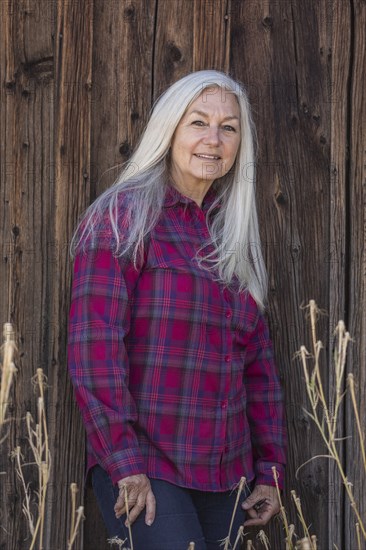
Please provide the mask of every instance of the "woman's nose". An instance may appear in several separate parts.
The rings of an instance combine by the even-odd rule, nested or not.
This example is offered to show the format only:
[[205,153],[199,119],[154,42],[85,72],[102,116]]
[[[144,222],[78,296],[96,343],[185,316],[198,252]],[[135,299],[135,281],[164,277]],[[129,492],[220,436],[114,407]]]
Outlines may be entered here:
[[207,128],[207,131],[204,139],[205,143],[212,145],[216,145],[219,144],[220,140],[220,131],[218,127],[216,126],[212,126]]

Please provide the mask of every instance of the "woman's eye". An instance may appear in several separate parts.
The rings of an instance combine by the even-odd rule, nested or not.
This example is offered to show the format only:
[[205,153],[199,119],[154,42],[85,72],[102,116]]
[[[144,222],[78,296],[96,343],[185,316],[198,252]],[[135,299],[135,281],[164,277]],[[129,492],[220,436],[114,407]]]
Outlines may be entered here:
[[224,128],[225,132],[226,131],[236,132],[236,129],[233,127],[229,125],[225,125]]
[[202,126],[204,126],[205,123],[203,121],[199,120],[196,120],[192,122],[193,125]]

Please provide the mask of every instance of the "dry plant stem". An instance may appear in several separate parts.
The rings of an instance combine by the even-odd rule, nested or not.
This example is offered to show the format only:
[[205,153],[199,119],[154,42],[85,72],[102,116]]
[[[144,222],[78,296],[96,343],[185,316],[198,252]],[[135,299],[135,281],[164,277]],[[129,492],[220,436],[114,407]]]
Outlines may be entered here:
[[352,372],[347,377],[348,386],[349,386],[352,403],[355,416],[361,450],[363,461],[364,469],[366,473],[366,457],[364,441],[364,435],[363,435],[360,421],[359,414],[356,401],[354,385],[354,378]]
[[72,507],[71,514],[71,528],[70,532],[69,545],[70,546],[72,536],[74,532],[75,524],[76,501],[77,486],[76,483],[71,483],[70,487],[71,497],[71,503]]
[[314,549],[313,543],[311,540],[310,534],[302,512],[301,502],[299,498],[294,490],[292,490],[291,493],[298,515],[300,521],[303,528],[304,533],[304,537],[306,537],[309,541],[309,549],[312,550],[316,550],[316,546]]
[[22,506],[22,510],[27,520],[30,532],[33,537],[33,535],[35,530],[33,520],[33,516],[30,510],[30,498],[29,489],[26,485],[23,473],[21,461],[21,453],[19,445],[12,453],[12,457],[16,459],[16,465],[15,467],[16,473],[21,482],[23,489],[25,497],[25,503],[23,502]]
[[288,522],[285,508],[282,502],[280,491],[278,483],[278,476],[279,478],[278,471],[274,465],[272,468],[273,477],[275,482],[276,487],[277,495],[280,505],[280,512],[284,526],[286,535],[286,550],[293,550],[292,537],[292,533],[290,530]]
[[71,550],[77,535],[80,524],[83,519],[85,519],[83,511],[85,511],[84,510],[83,506],[81,506],[77,509],[76,514],[76,522],[74,526],[74,531],[73,531],[70,539],[68,545],[68,550]]
[[262,530],[260,530],[258,534],[258,537],[263,546],[264,546],[265,550],[270,550],[270,547],[269,540],[264,531]]
[[133,543],[131,525],[129,519],[129,512],[128,499],[127,488],[128,487],[124,486],[124,497],[125,501],[126,513],[128,524],[128,528],[130,540],[130,544],[131,546],[130,550],[134,550]]
[[[43,424],[43,428],[45,439],[45,455],[47,462],[49,459],[49,455],[48,436],[48,432],[45,409],[43,405],[41,412],[41,416]],[[36,372],[37,372],[37,377],[38,387],[40,392],[40,396],[44,405],[44,386],[46,381],[46,379],[43,370],[39,368]]]
[[15,342],[15,335],[12,324],[6,322],[3,329],[4,341],[2,348],[3,361],[1,375],[0,398],[0,430],[5,422],[7,409],[9,400],[10,391],[14,377],[17,370],[14,364],[14,354],[16,349]]
[[357,539],[358,549],[356,550],[361,550],[361,542],[360,531],[359,524],[357,523],[355,524]]
[[237,547],[242,540],[243,540],[244,536],[244,527],[243,525],[239,527],[236,539],[234,543],[233,550],[236,550]]
[[344,395],[343,387],[344,379],[344,374],[346,363],[346,359],[347,347],[350,340],[350,336],[348,332],[346,332],[344,322],[340,320],[337,327],[338,337],[338,347],[335,359],[336,388],[336,392],[334,408],[333,423],[331,435],[333,439],[335,436],[337,425],[338,411]]
[[320,374],[319,363],[319,356],[322,346],[321,342],[318,342],[316,338],[316,322],[319,311],[314,300],[310,300],[309,304],[310,310],[311,328],[312,338],[313,352],[315,360],[315,366],[314,371],[318,384],[319,395],[324,411],[328,427],[330,428],[331,424],[330,417],[327,404],[324,393]]
[[195,548],[195,544],[194,542],[190,542],[189,545],[188,550],[194,550]]
[[[68,550],[71,550],[74,542],[78,533],[80,523],[84,518],[83,510],[85,509],[81,505],[76,511],[76,495],[78,491],[77,484],[72,482],[70,486],[72,508],[71,515],[71,526],[70,535],[68,543]],[[76,522],[74,521],[76,516]]]
[[295,526],[292,524],[290,524],[289,527],[289,534],[287,538],[285,539],[286,545],[286,550],[291,550],[293,549],[293,545],[292,540],[295,534]]
[[[352,485],[348,480],[343,468],[336,445],[335,430],[337,423],[337,417],[340,403],[344,395],[340,390],[344,372],[347,346],[350,340],[350,335],[345,330],[344,324],[341,320],[337,325],[338,342],[335,366],[337,391],[336,389],[335,402],[333,408],[334,412],[333,419],[330,418],[327,404],[324,396],[324,392],[319,370],[319,351],[321,348],[321,343],[316,341],[316,336],[315,329],[317,309],[315,302],[311,300],[310,305],[311,328],[314,352],[314,367],[310,378],[308,373],[307,360],[309,354],[304,346],[301,347],[300,352],[306,383],[306,388],[312,411],[309,415],[315,423],[328,450],[330,458],[335,460],[339,472],[352,508],[357,518],[363,538],[366,540],[366,530],[352,492]],[[318,406],[319,400],[326,420],[327,430],[327,434],[319,415],[318,410]]]
[[251,540],[248,540],[247,543],[246,550],[255,550],[254,546]]
[[[49,479],[50,469],[50,458],[48,442],[48,436],[44,403],[43,384],[44,378],[42,369],[37,369],[37,384],[40,394],[37,403],[37,422],[35,429],[32,427],[33,421],[31,414],[27,411],[26,418],[26,423],[28,435],[28,441],[34,457],[34,461],[38,469],[38,491],[36,492],[38,500],[38,515],[35,527],[31,529],[32,539],[29,550],[34,550],[38,538],[38,549],[43,550],[43,536],[45,517],[45,510],[46,496]],[[25,505],[22,506],[24,510],[28,509],[28,513],[24,512],[29,522],[29,504],[30,502],[28,489],[23,482],[23,489],[25,493]]]
[[224,550],[229,550],[230,539],[233,525],[234,519],[238,505],[241,493],[246,482],[246,478],[245,477],[241,477],[239,485],[236,499],[233,512],[232,515],[228,534],[225,540]]
[[297,542],[296,546],[296,550],[311,550],[310,541],[307,537],[305,537]]

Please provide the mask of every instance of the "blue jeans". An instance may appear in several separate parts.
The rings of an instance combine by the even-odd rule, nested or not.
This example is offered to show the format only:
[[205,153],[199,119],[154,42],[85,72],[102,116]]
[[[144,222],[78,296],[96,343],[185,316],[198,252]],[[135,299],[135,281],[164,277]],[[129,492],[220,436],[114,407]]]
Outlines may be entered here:
[[[219,543],[228,535],[230,523],[237,495],[237,491],[220,492],[204,492],[180,487],[165,481],[156,479],[150,479],[152,490],[156,499],[156,515],[154,523],[150,527],[145,524],[145,510],[143,510],[132,526],[132,534],[134,550],[187,550],[189,542],[195,542],[195,550],[223,550]],[[114,508],[119,492],[117,486],[113,484],[109,476],[98,464],[92,468],[92,484],[108,533],[111,538],[116,536],[123,540],[127,539],[123,547],[128,546],[129,537],[128,530],[124,524],[127,516],[115,517]],[[231,542],[232,546],[235,541],[239,527],[243,524],[245,515],[240,505],[251,491],[247,489],[241,495],[232,530]]]

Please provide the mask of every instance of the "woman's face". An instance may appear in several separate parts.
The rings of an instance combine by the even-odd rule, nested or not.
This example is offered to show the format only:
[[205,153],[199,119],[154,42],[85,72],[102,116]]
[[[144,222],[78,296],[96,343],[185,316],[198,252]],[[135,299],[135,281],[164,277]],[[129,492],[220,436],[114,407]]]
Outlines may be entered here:
[[172,177],[176,184],[190,187],[199,185],[204,186],[227,173],[233,165],[237,154],[241,138],[240,125],[240,110],[235,95],[221,88],[216,87],[207,89],[192,103],[180,121],[173,136],[171,150],[171,165]]

